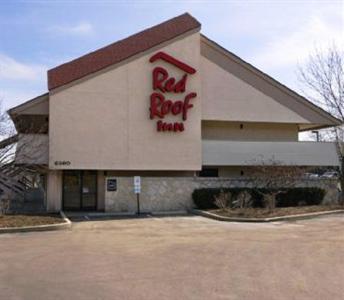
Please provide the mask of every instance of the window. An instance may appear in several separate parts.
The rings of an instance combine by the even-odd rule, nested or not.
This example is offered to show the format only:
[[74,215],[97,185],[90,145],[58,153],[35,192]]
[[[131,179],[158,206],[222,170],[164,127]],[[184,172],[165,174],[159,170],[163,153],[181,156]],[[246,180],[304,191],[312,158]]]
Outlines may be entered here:
[[199,172],[198,176],[201,177],[218,177],[218,168],[204,168]]

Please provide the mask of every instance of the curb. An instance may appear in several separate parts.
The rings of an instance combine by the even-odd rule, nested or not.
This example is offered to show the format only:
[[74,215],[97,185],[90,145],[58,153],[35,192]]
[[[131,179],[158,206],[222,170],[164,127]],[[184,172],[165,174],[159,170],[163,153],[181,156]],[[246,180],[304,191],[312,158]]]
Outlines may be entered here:
[[[102,217],[127,217],[134,216],[137,214],[134,212],[125,212],[121,213],[121,212],[116,213],[112,212],[87,212],[83,213],[75,212],[77,213],[72,212],[70,213],[69,211],[68,215],[70,218],[85,217],[85,216],[93,218]],[[67,219],[66,215],[64,214],[66,218]]]
[[186,216],[188,215],[188,211],[186,210],[178,210],[174,211],[158,211],[149,213],[154,217],[173,216]]
[[86,216],[92,218],[100,218],[115,217],[113,218],[120,217],[135,217],[152,216],[156,217],[161,216],[171,216],[188,215],[188,211],[186,210],[179,210],[175,211],[157,211],[149,212],[141,211],[140,215],[138,216],[136,212],[122,212],[124,213],[118,212],[102,212],[80,213],[68,213],[69,218],[78,217],[84,217]]
[[232,217],[227,217],[200,210],[194,209],[189,211],[192,213],[201,216],[220,221],[235,222],[242,222],[261,223],[265,222],[284,221],[302,220],[307,219],[334,214],[337,214],[344,213],[344,209],[339,210],[327,211],[317,212],[302,214],[285,216],[266,218],[254,218]]
[[0,234],[7,233],[31,232],[48,231],[63,230],[71,228],[72,224],[72,223],[66,216],[63,212],[64,211],[60,211],[60,214],[64,222],[65,223],[50,224],[46,225],[28,226],[20,227],[16,227],[0,228]]

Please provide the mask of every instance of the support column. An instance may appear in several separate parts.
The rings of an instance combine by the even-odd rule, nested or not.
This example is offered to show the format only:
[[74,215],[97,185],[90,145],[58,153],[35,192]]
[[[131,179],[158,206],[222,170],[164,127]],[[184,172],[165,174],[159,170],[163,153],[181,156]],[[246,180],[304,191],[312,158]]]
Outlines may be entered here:
[[50,170],[47,177],[47,211],[50,212],[59,212],[62,208],[62,171],[58,170]]
[[98,171],[97,178],[97,210],[102,211],[105,209],[105,180],[104,171]]

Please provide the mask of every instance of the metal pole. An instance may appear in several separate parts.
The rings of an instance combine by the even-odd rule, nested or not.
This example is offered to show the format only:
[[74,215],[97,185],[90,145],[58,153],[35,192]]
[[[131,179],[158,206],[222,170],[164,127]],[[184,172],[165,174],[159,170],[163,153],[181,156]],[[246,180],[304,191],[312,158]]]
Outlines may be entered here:
[[136,196],[137,194],[137,214],[140,215],[140,206],[139,195],[141,194],[137,193]]

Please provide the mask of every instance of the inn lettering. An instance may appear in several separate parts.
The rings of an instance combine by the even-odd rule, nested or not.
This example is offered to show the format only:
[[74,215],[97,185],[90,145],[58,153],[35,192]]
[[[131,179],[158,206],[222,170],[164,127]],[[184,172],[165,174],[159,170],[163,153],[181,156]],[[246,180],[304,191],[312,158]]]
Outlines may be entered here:
[[[158,120],[156,124],[157,126],[157,131],[162,132],[167,132],[171,131],[176,132],[181,132],[185,130],[184,123],[188,117],[188,112],[193,106],[193,100],[198,95],[194,92],[192,92],[185,94],[188,76],[188,74],[184,74],[182,77],[177,79],[170,76],[167,70],[160,66],[153,68],[152,77],[152,84],[153,92],[150,97],[150,119],[154,120],[155,118],[160,119],[164,119],[166,115],[180,116],[181,121],[172,123],[161,121],[163,120]],[[168,58],[167,62],[171,63],[184,70],[192,69],[193,73],[196,72],[194,69],[175,59],[164,53],[162,56]],[[168,99],[166,93],[180,94],[180,98],[176,100]]]

